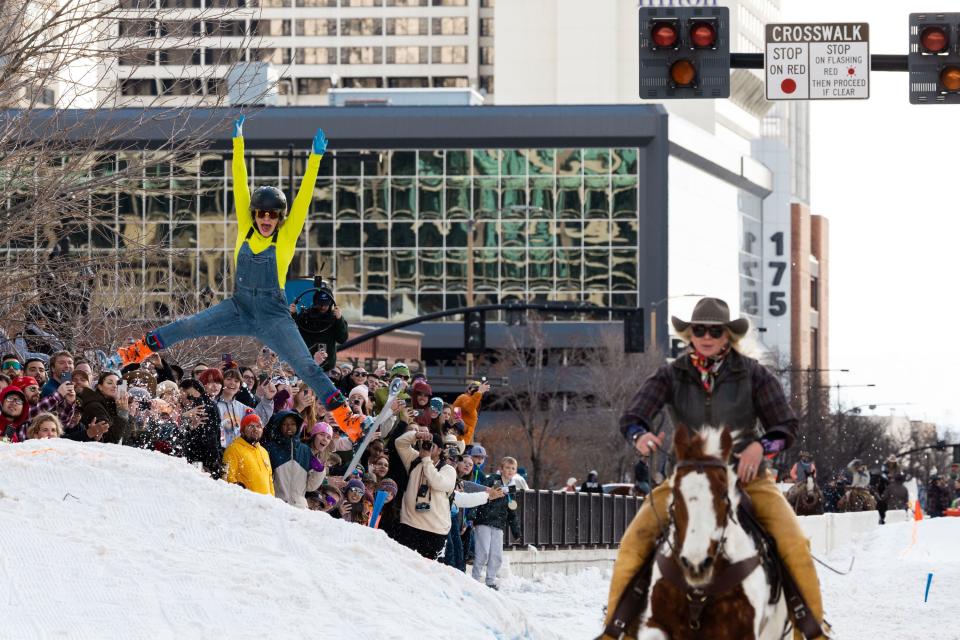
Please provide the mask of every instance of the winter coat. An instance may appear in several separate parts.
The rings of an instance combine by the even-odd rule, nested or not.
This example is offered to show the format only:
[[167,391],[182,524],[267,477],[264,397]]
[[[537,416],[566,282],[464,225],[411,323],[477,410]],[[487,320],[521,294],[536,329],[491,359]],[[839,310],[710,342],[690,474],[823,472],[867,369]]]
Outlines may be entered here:
[[[26,439],[26,425],[28,421],[29,409],[25,400],[20,415],[16,418],[9,418],[0,414],[0,436],[8,439],[14,442],[20,442]],[[0,391],[0,405],[5,400],[8,395],[15,392],[20,392],[21,397],[23,394],[19,389],[11,385]]]
[[[474,526],[484,525],[503,530],[509,527],[515,538],[519,538],[521,534],[516,511],[508,508],[508,496],[489,501],[474,510],[473,517]],[[486,478],[484,485],[489,487],[504,486],[500,474],[492,474]]]
[[101,438],[101,442],[107,443],[118,444],[129,440],[132,432],[132,422],[127,412],[119,412],[115,400],[105,396],[95,389],[88,389],[84,388],[79,390],[77,396],[81,411],[81,417],[79,425],[74,431],[79,441],[85,441],[89,439],[86,435],[86,429],[93,420],[110,422],[110,428]]
[[590,472],[585,482],[581,485],[580,492],[591,493],[603,493],[602,485],[598,481],[598,475],[594,472]]
[[[730,428],[734,442],[734,453],[738,453],[760,438],[769,443],[783,441],[785,449],[792,445],[798,435],[798,422],[779,382],[770,371],[756,360],[731,350],[727,355],[717,375],[712,393],[708,394],[704,389],[699,372],[691,361],[691,354],[686,354],[663,366],[643,384],[620,419],[621,430],[629,439],[639,433],[638,429],[649,430],[654,419],[661,409],[666,408],[674,424],[684,424],[697,431],[703,425],[722,425]],[[763,468],[769,468],[769,463],[764,459]]]
[[[456,470],[451,466],[444,464],[439,470],[428,457],[414,464],[419,458],[419,453],[412,445],[416,437],[416,431],[409,431],[395,440],[397,451],[409,476],[408,482],[401,507],[401,522],[413,528],[439,535],[446,536],[451,529],[450,504],[450,494],[454,492],[456,484]],[[428,493],[426,499],[417,499],[420,486],[426,484]],[[415,510],[418,502],[428,502],[431,507],[427,510]]]
[[252,445],[241,437],[235,439],[224,452],[223,457],[227,482],[239,485],[251,491],[262,494],[275,495],[273,477],[269,454],[259,443]]
[[792,467],[789,474],[794,483],[805,483],[807,475],[816,475],[816,466],[814,462],[806,463],[802,461],[797,461]]
[[[323,482],[324,475],[318,470],[313,470],[313,456],[311,448],[300,440],[303,419],[298,413],[291,411],[281,411],[272,416],[264,431],[264,447],[268,453],[273,471],[273,482],[276,496],[291,505],[300,508],[307,508],[305,493],[309,491],[317,491]],[[295,417],[298,424],[297,433],[292,437],[284,437],[279,426],[287,416]]]
[[[324,314],[327,318],[320,317],[318,324],[321,331],[311,331],[297,324],[299,332],[309,350],[311,355],[315,355],[321,346],[324,347],[328,356],[321,366],[324,371],[329,371],[336,365],[337,353],[337,346],[348,339],[349,331],[345,318],[336,319],[332,312]],[[304,309],[301,314],[310,314],[312,309]]]
[[[381,387],[375,391],[373,395],[374,407],[374,415],[378,414],[383,408],[389,395],[389,385]],[[405,390],[397,395],[397,399],[410,403],[410,394]]]
[[485,490],[485,485],[469,481],[460,480],[457,484],[454,499],[455,508],[451,508],[452,528],[458,535],[464,530],[468,516],[472,518],[474,508],[486,503],[488,499]]
[[464,434],[458,438],[468,444],[472,443],[476,427],[478,422],[479,409],[483,396],[483,392],[477,391],[473,393],[465,393],[458,396],[454,402],[453,407],[461,409],[461,418],[465,427]]
[[909,498],[907,489],[903,484],[895,481],[889,484],[883,493],[882,498],[889,510],[907,509]]
[[949,497],[946,488],[941,486],[937,479],[932,479],[928,485],[927,498],[927,511],[933,516],[941,516],[943,512],[948,506]]
[[860,472],[855,470],[851,470],[852,474],[852,478],[850,486],[851,489],[855,489],[860,488],[865,489],[869,489],[870,485],[870,475],[869,471]]
[[200,462],[207,471],[216,479],[220,476],[222,464],[222,450],[220,446],[220,420],[219,413],[214,403],[204,392],[201,396],[193,401],[193,406],[202,406],[204,410],[202,421],[195,426],[188,424],[181,418],[181,426],[183,430],[183,454],[190,463]]

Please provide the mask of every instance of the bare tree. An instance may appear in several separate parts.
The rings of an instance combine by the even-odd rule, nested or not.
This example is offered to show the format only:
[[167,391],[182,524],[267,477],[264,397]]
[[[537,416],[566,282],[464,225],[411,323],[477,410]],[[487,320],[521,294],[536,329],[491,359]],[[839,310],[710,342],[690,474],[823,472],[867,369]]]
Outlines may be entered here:
[[565,413],[568,404],[569,382],[563,374],[564,362],[551,361],[542,321],[533,315],[526,325],[508,333],[508,346],[497,352],[497,361],[492,370],[496,375],[509,376],[510,383],[497,391],[496,405],[510,412],[516,420],[515,428],[520,434],[531,463],[530,476],[532,487],[543,487],[555,481],[551,468],[550,452],[558,448],[557,436],[567,420]]
[[585,349],[579,357],[580,373],[578,383],[581,395],[577,399],[577,404],[590,415],[590,430],[584,432],[583,459],[587,466],[598,471],[600,478],[618,482],[632,482],[632,472],[638,456],[631,447],[627,445],[619,429],[619,420],[643,382],[665,361],[663,355],[658,349],[639,354],[624,353],[623,335],[616,331],[597,332],[589,350]]
[[[44,324],[80,348],[117,330],[131,318],[144,319],[147,283],[137,279],[135,273],[168,273],[178,250],[156,234],[146,233],[142,219],[125,219],[114,212],[114,194],[118,191],[145,192],[144,176],[169,175],[170,167],[199,161],[212,132],[227,126],[231,113],[210,109],[203,118],[191,111],[187,93],[198,89],[204,106],[215,107],[227,104],[224,67],[198,66],[173,67],[155,95],[135,96],[139,110],[114,118],[111,108],[134,98],[121,96],[138,79],[136,71],[159,56],[199,55],[201,41],[213,45],[206,28],[196,29],[190,25],[219,25],[228,17],[246,17],[258,10],[227,8],[188,12],[178,9],[139,8],[135,0],[118,3],[99,0],[15,0],[0,3],[0,97],[0,186],[4,194],[5,224],[0,226],[0,246],[5,247],[5,268],[0,270],[0,325],[12,336],[25,320]],[[151,127],[162,135],[146,153],[130,142],[140,127]],[[73,251],[71,239],[85,237],[96,250]],[[173,312],[187,312],[205,303],[198,295]],[[247,33],[239,49],[243,53],[255,40]],[[169,192],[168,182],[161,180],[157,192]]]

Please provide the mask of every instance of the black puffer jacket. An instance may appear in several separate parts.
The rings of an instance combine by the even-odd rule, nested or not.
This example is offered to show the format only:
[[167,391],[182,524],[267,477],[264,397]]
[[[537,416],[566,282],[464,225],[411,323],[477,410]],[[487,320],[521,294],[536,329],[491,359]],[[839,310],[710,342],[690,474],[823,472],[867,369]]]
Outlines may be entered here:
[[190,424],[185,418],[181,418],[181,427],[183,431],[183,456],[191,463],[200,462],[208,473],[215,478],[219,478],[221,473],[222,459],[222,453],[220,445],[220,419],[219,412],[215,404],[203,391],[199,398],[189,400],[190,407],[202,406],[204,410],[202,420],[196,425]]
[[[484,525],[504,530],[509,526],[515,538],[521,538],[521,532],[516,510],[508,509],[508,497],[503,497],[495,500],[491,500],[475,509],[473,517],[474,526]],[[483,484],[488,487],[503,486],[502,480],[499,474],[491,474],[484,479]]]
[[81,411],[80,423],[74,432],[79,440],[88,440],[86,429],[93,420],[106,421],[111,425],[108,431],[101,437],[101,442],[116,444],[129,440],[132,432],[132,421],[126,411],[122,416],[114,400],[93,389],[81,389],[77,396]]

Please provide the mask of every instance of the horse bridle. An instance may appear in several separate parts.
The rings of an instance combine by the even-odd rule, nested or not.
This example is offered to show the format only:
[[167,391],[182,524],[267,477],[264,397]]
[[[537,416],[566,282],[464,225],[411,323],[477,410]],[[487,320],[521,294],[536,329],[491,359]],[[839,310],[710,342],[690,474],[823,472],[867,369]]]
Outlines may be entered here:
[[[689,626],[693,630],[699,630],[701,626],[700,619],[707,603],[708,598],[720,595],[736,587],[762,563],[759,555],[755,555],[727,566],[723,572],[714,576],[710,583],[701,587],[692,587],[687,581],[677,561],[677,550],[669,540],[670,536],[666,534],[663,538],[672,552],[671,557],[657,551],[656,561],[661,574],[676,587],[684,591],[689,604],[690,614]],[[717,468],[728,469],[728,464],[716,457],[702,460],[681,460],[675,466],[676,470],[688,468],[702,474],[709,468]],[[731,520],[736,522],[729,494],[725,494],[726,510],[723,527],[716,554],[710,557],[711,563],[715,563],[725,544],[727,527]],[[672,504],[670,518],[675,523]],[[650,503],[659,522],[654,504]]]

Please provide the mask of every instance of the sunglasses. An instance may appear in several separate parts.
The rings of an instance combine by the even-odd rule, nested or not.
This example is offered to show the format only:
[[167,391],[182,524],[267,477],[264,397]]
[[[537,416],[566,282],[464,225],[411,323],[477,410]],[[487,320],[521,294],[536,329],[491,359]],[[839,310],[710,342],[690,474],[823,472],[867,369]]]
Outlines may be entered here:
[[693,325],[691,329],[692,333],[695,337],[701,338],[708,334],[711,338],[718,339],[722,337],[725,333],[725,328],[720,325],[712,325],[708,326],[704,325]]
[[367,377],[368,373],[361,371],[354,371],[352,375],[359,377]]
[[348,492],[349,493],[361,495],[364,493],[364,490],[355,487],[349,489]]
[[22,365],[18,362],[14,361],[10,361],[3,364],[2,369],[9,369],[18,370],[18,371],[22,369]]
[[260,210],[258,209],[253,211],[256,218],[268,218],[272,220],[276,220],[280,218],[282,212],[275,210]]

